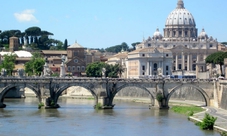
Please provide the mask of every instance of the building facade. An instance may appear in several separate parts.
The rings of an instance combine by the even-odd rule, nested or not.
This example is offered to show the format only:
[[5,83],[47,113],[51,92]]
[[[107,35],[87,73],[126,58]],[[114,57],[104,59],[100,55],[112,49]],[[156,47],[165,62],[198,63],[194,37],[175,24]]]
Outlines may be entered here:
[[172,68],[171,70],[172,64],[172,58],[173,60],[172,52],[169,50],[163,48],[150,47],[146,48],[138,49],[129,53],[128,52],[127,65],[127,72],[128,78],[142,78],[148,76],[152,76],[156,78],[157,78],[157,76],[167,75],[171,75],[172,73]]
[[205,58],[209,55],[217,51],[218,49],[218,43],[216,38],[215,40],[212,36],[208,37],[208,36],[203,28],[199,35],[196,27],[196,23],[192,14],[186,9],[185,9],[183,0],[178,0],[176,9],[173,10],[168,16],[166,20],[165,27],[163,30],[164,36],[160,33],[158,28],[152,37],[148,37],[148,39],[144,39],[142,43],[137,45],[136,49],[150,48],[149,47],[157,48],[161,47],[162,48],[171,50],[173,57],[172,67],[173,73],[182,73],[190,75],[195,75],[199,72],[207,72],[207,67],[205,62]]

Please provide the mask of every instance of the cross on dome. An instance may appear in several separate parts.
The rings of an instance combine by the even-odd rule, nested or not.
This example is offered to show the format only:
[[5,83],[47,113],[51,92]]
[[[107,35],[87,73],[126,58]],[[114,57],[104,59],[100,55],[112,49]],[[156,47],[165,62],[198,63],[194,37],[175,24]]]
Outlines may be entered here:
[[178,0],[177,7],[177,9],[184,9],[185,7],[184,8],[184,4],[183,0]]

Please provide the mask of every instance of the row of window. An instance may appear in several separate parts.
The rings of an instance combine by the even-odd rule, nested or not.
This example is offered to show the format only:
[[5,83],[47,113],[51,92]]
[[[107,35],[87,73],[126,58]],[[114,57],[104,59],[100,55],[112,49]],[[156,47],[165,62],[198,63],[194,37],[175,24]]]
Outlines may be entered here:
[[[157,68],[157,63],[154,63],[153,68],[154,71],[157,71],[158,67]],[[145,71],[145,65],[143,65],[142,68],[143,71]],[[166,71],[170,70],[169,69],[169,66],[166,66]]]
[[[211,44],[208,46],[211,48],[214,46]],[[193,44],[192,47],[196,47],[196,44]],[[207,45],[200,45],[201,48]],[[150,45],[152,44],[148,43],[148,47],[152,46]],[[164,47],[167,47],[169,45],[165,44]],[[184,46],[187,48],[190,46],[186,45]],[[160,45],[157,45],[157,47],[160,47]],[[173,45],[173,47],[176,47],[176,45]]]
[[[77,70],[78,72],[86,70],[85,69],[85,67],[83,66],[77,66]],[[68,71],[75,71],[76,69],[76,67],[74,66],[70,67],[72,66],[68,66],[67,70],[68,68]]]

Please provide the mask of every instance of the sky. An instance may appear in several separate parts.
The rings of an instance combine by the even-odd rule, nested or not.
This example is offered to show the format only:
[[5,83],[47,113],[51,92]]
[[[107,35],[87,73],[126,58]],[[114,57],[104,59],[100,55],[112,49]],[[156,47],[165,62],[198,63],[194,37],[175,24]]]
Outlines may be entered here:
[[[142,42],[143,38],[152,37],[158,27],[160,31],[163,35],[163,29],[165,26],[165,22],[168,16],[176,7],[178,0],[35,0],[22,0],[18,1],[14,0],[1,0],[1,6],[0,11],[1,15],[0,28],[1,31],[16,29],[24,32],[27,28],[35,26],[39,27],[54,34],[51,38],[59,40],[63,42],[67,39],[69,45],[77,42],[85,48],[105,48],[120,44],[125,41],[131,48],[131,44],[135,42]],[[227,0],[184,0],[185,8],[191,12],[195,20],[198,33],[200,33],[203,27],[208,35],[214,38],[217,38],[218,42],[222,42],[227,41]]]

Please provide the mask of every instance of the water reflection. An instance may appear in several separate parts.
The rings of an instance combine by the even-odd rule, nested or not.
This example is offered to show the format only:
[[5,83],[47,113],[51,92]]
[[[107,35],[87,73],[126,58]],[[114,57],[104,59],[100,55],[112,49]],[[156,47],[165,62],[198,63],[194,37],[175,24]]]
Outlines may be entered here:
[[34,135],[32,136],[61,135],[73,136],[78,135],[89,136],[93,135],[102,136],[106,135],[111,136],[144,136],[148,135],[169,136],[183,135],[186,136],[207,136],[211,135],[218,136],[218,133],[209,131],[202,131],[191,122],[187,121],[187,117],[174,113],[169,110],[159,110],[155,109],[149,110],[146,104],[119,101],[121,102],[115,101],[116,105],[115,109],[103,110],[96,110],[93,108],[94,100],[70,99],[65,100],[63,99],[59,99],[59,103],[62,107],[58,109],[38,109],[37,104],[38,100],[31,98],[21,99],[6,101],[8,106],[4,109],[0,109],[0,125],[1,135],[20,135],[27,136]]

